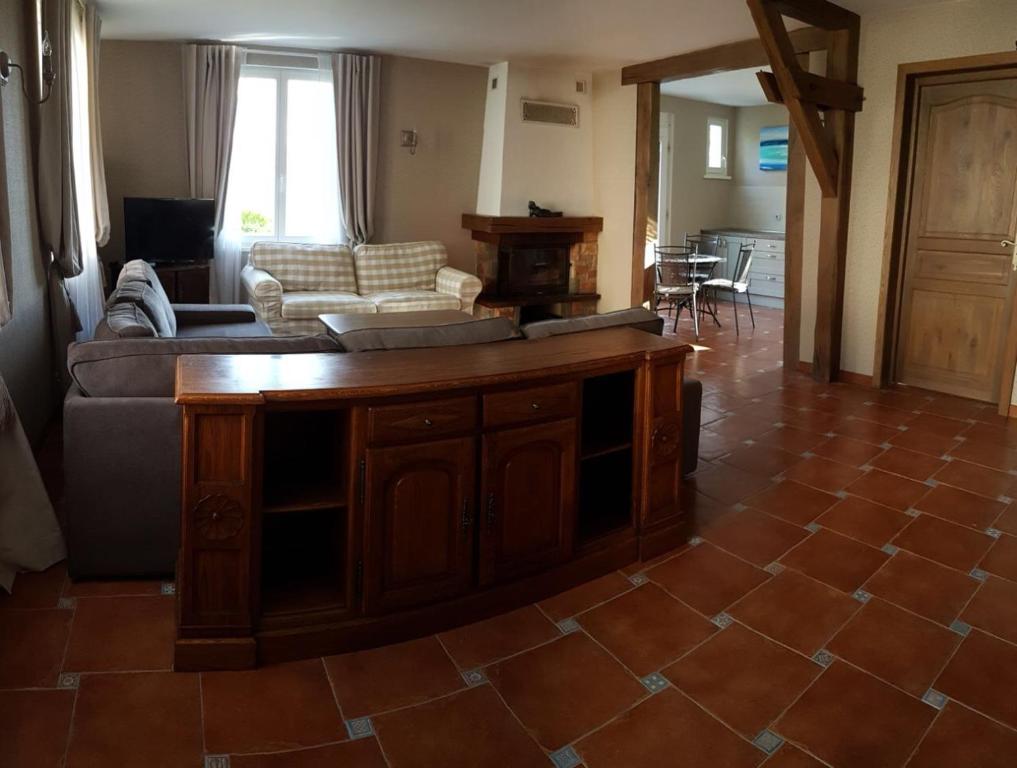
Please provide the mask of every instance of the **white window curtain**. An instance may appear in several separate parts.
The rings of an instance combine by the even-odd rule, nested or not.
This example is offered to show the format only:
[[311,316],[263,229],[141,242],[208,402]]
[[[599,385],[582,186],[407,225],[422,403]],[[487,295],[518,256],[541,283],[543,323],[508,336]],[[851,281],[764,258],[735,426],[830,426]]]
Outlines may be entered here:
[[98,119],[93,117],[91,106],[94,102],[94,84],[90,83],[90,75],[95,75],[95,67],[90,61],[90,52],[97,49],[97,40],[92,36],[99,31],[96,23],[90,24],[85,7],[76,0],[71,0],[69,45],[70,71],[69,83],[71,158],[74,198],[73,202],[77,220],[82,272],[65,280],[66,288],[78,318],[80,329],[75,336],[78,341],[92,339],[97,323],[102,319],[104,306],[102,272],[97,251],[96,237],[97,209],[95,202],[97,189],[93,172],[93,146],[101,145],[101,136],[93,136],[93,126],[98,126]]
[[[0,243],[0,327],[3,327],[11,318],[11,305],[9,295],[9,286],[7,280],[7,269],[4,259],[6,258],[3,250],[2,243]],[[0,152],[4,148],[0,144]]]

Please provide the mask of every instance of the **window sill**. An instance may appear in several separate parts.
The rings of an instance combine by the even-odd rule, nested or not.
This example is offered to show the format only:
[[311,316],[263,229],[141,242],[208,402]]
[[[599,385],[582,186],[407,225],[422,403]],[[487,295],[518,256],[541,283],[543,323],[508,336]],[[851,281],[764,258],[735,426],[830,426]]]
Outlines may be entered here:
[[726,174],[706,173],[704,175],[704,179],[726,180],[730,180],[733,178],[731,176]]

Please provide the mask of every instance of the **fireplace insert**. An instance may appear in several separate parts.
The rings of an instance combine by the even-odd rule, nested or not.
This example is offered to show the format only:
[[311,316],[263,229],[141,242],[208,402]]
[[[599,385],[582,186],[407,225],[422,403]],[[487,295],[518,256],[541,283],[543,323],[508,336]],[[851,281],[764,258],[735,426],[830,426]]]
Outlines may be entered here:
[[554,295],[567,294],[569,289],[570,249],[569,245],[503,245],[499,248],[498,261],[498,294],[503,297]]

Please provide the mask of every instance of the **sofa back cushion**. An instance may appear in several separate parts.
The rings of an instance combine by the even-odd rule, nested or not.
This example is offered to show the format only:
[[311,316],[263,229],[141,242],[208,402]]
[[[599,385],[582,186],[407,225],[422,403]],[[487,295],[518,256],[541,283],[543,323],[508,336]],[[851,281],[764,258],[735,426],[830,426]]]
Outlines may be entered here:
[[262,241],[253,244],[250,254],[250,265],[270,273],[282,286],[284,291],[319,291],[357,293],[357,279],[351,250],[345,245],[297,244]]
[[533,322],[522,326],[521,331],[526,338],[534,339],[581,332],[603,328],[629,326],[662,336],[664,319],[653,312],[641,307],[637,307],[603,314]]
[[425,290],[435,291],[437,271],[447,265],[448,257],[444,245],[436,240],[416,242],[389,244],[367,244],[356,246],[355,257],[357,282],[360,294],[365,295],[386,291]]
[[158,336],[165,337],[175,337],[177,329],[175,313],[164,292],[161,287],[157,290],[145,280],[121,280],[106,302],[107,313],[119,304],[131,304],[141,309],[151,322]]
[[157,331],[146,313],[136,304],[125,302],[111,306],[107,311],[105,317],[97,324],[93,337],[98,340],[108,340],[112,339],[157,337]]
[[431,326],[419,326],[359,328],[333,334],[344,351],[349,352],[458,346],[505,341],[520,338],[519,331],[508,317],[497,317],[479,320],[468,319],[462,322]]
[[336,342],[327,336],[308,336],[237,338],[201,338],[98,340],[71,344],[68,349],[68,370],[80,390],[88,397],[170,397],[174,395],[177,357],[184,354],[278,354],[324,352],[339,352]]
[[175,318],[169,298],[162,283],[152,265],[141,259],[135,259],[125,263],[120,272],[117,282],[117,288],[123,283],[140,281],[145,283],[152,289],[155,299],[162,308],[162,314],[166,316],[172,330],[172,333],[162,335],[176,335],[176,325]]

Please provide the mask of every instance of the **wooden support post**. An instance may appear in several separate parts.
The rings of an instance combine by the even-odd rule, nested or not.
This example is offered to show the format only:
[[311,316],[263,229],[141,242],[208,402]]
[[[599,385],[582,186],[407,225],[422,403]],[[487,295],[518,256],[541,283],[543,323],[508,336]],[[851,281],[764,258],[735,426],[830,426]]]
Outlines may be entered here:
[[802,144],[795,128],[789,125],[788,163],[787,174],[785,228],[785,295],[783,349],[784,371],[797,371],[800,354],[801,304],[804,231],[805,177],[807,163]]
[[659,151],[660,83],[650,82],[637,85],[636,145],[635,150],[635,189],[633,221],[631,293],[631,306],[640,306],[652,295],[653,279],[653,269],[647,270],[645,266],[645,258],[648,222],[657,216]]

